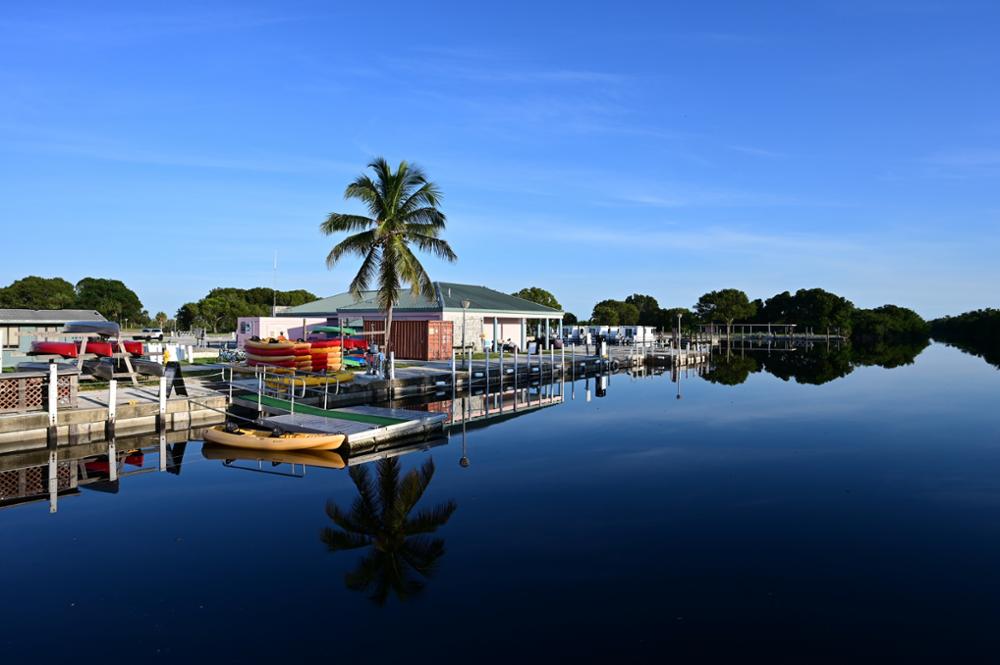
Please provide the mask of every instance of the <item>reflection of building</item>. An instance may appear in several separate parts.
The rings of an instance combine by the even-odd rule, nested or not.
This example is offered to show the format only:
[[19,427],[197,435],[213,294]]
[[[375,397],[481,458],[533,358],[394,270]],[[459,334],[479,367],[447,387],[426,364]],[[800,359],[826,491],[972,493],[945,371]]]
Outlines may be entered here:
[[[187,440],[186,432],[171,433],[170,438],[176,439],[175,443],[167,444],[168,434],[109,441],[73,446],[55,451],[35,450],[0,455],[0,509],[32,502],[48,501],[52,512],[56,512],[59,498],[80,494],[81,489],[117,493],[121,478],[160,470],[178,474],[182,463]],[[150,464],[147,458],[149,454],[158,455],[158,464]]]

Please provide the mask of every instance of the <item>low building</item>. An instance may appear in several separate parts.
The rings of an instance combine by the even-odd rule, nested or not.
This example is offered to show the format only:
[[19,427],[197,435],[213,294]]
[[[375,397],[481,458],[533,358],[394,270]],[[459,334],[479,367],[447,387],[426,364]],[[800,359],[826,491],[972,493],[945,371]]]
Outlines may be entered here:
[[2,352],[3,366],[9,366],[24,357],[31,348],[31,342],[37,337],[43,334],[59,333],[68,321],[106,321],[105,317],[98,312],[91,310],[63,309],[59,310],[0,309],[0,348]]
[[[422,321],[447,321],[452,323],[451,329],[455,346],[473,346],[477,348],[496,348],[499,343],[509,343],[522,349],[526,349],[530,332],[544,338],[557,335],[561,328],[563,312],[505,293],[482,286],[442,282],[433,282],[434,293],[432,297],[415,296],[408,290],[401,290],[398,303],[393,310],[393,322]],[[385,314],[377,302],[375,291],[366,291],[358,301],[347,292],[288,309],[277,315],[284,318],[322,318],[327,325],[343,324],[372,332],[383,330],[377,324],[384,321]],[[371,336],[377,344],[379,334]]]

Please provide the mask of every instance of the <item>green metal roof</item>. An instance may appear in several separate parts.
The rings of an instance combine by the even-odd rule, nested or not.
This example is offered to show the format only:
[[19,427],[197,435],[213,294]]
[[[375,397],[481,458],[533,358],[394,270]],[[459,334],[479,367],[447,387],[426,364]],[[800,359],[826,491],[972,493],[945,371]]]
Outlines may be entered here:
[[[411,311],[462,311],[462,301],[468,300],[470,304],[469,309],[490,312],[509,312],[513,313],[561,316],[562,312],[518,297],[481,286],[441,282],[434,282],[435,297],[427,298],[421,295],[414,296],[409,290],[400,290],[398,304],[394,307],[394,311],[404,312]],[[374,292],[366,292],[366,297],[359,302],[345,305],[339,308],[340,313],[356,313],[380,311]]]
[[[300,317],[331,317],[336,316],[337,310],[353,304],[357,301],[349,292],[344,292],[301,305],[293,307],[277,312],[277,316]],[[363,293],[364,297],[371,297],[376,293],[372,291],[367,291]]]
[[561,311],[515,296],[480,286],[441,282],[435,282],[437,293],[444,310],[462,310],[462,300],[468,300],[470,304],[470,310],[524,312],[543,314],[560,315]]

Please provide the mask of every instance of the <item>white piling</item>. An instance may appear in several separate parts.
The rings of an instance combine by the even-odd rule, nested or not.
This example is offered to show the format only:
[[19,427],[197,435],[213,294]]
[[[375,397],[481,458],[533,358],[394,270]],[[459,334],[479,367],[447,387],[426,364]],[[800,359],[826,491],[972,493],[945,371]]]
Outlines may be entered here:
[[109,381],[108,392],[108,425],[113,428],[115,426],[117,405],[117,380],[112,379]]
[[164,421],[166,412],[167,392],[167,381],[165,376],[161,376],[159,379],[159,410],[160,424],[161,428],[165,424]]
[[49,368],[48,395],[48,423],[50,428],[54,428],[57,426],[58,412],[58,369],[56,363],[50,363]]

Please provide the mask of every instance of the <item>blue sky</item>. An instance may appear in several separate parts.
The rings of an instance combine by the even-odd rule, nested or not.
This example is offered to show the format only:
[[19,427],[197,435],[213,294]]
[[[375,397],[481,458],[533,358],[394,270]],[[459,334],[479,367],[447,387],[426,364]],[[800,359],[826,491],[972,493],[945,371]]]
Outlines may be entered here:
[[554,292],[567,309],[586,316],[595,301],[640,292],[654,294],[664,306],[690,305],[706,290],[736,286],[757,297],[816,285],[843,294],[862,307],[897,302],[929,316],[1000,304],[1000,85],[1000,11],[994,3],[831,0],[827,2],[572,3],[159,3],[7,3],[0,19],[0,284],[28,274],[119,277],[136,290],[149,310],[172,311],[215,286],[271,285],[273,250],[279,250],[279,289],[306,288],[324,296],[344,289],[356,264],[328,271],[323,260],[333,241],[317,231],[326,212],[354,210],[342,200],[343,187],[376,155],[416,162],[442,187],[457,264],[426,260],[433,278],[512,290],[536,284]]

